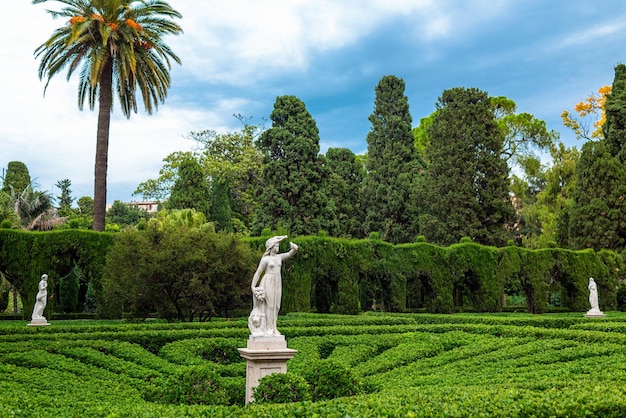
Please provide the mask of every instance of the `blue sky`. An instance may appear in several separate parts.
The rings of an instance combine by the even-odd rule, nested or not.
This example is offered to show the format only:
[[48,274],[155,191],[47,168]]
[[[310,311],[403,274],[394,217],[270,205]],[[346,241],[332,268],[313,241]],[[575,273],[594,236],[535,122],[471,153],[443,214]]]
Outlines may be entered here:
[[[331,147],[347,147],[357,154],[367,152],[366,136],[371,127],[368,118],[374,105],[374,88],[383,75],[394,75],[404,79],[414,127],[435,109],[435,104],[443,90],[454,87],[476,87],[494,96],[504,95],[517,102],[519,112],[529,112],[547,123],[568,146],[583,146],[561,123],[560,114],[602,86],[612,83],[615,65],[626,62],[626,2],[620,0],[589,1],[585,0],[258,0],[169,0],[170,4],[184,16],[179,22],[185,34],[165,39],[182,60],[182,65],[172,67],[172,85],[165,103],[151,116],[141,111],[127,121],[116,108],[112,116],[109,155],[107,202],[141,199],[131,194],[140,182],[157,177],[164,159],[170,152],[193,149],[194,143],[185,138],[188,132],[209,129],[224,131],[241,129],[241,123],[231,115],[237,113],[251,118],[253,124],[268,118],[277,95],[295,95],[303,101],[319,127],[321,152]],[[53,78],[43,98],[44,82],[38,80],[34,50],[65,22],[52,19],[44,10],[60,7],[55,1],[33,6],[29,0],[13,0],[2,8],[5,16],[14,16],[0,25],[0,59],[3,63],[0,80],[0,116],[0,168],[15,160],[24,162],[41,188],[60,194],[54,185],[60,179],[70,178],[74,197],[92,196],[97,112],[77,110],[77,79]]]

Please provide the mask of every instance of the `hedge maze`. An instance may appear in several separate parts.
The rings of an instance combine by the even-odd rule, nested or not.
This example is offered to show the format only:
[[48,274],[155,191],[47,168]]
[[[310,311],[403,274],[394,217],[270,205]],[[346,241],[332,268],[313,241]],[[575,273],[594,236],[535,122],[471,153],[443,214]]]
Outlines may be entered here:
[[0,416],[36,417],[115,417],[136,416],[155,417],[398,416],[406,417],[433,416],[626,416],[626,314],[609,311],[606,320],[585,319],[580,313],[535,315],[523,314],[371,314],[354,315],[290,314],[279,318],[279,330],[287,336],[288,345],[299,352],[288,364],[288,374],[307,376],[313,366],[326,362],[341,366],[359,380],[358,394],[331,399],[288,403],[243,405],[246,366],[236,349],[244,346],[249,333],[245,319],[190,323],[87,321],[59,321],[46,328],[25,327],[23,321],[0,322]]

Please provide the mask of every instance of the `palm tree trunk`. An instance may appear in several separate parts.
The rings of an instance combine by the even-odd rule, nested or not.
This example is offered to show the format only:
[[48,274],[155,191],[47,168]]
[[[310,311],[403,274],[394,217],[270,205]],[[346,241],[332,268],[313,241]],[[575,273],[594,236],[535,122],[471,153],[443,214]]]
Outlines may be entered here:
[[110,118],[112,106],[112,62],[110,58],[103,68],[100,80],[99,99],[99,106],[96,149],[94,191],[94,215],[93,230],[98,231],[104,231],[105,227],[107,181],[108,154]]

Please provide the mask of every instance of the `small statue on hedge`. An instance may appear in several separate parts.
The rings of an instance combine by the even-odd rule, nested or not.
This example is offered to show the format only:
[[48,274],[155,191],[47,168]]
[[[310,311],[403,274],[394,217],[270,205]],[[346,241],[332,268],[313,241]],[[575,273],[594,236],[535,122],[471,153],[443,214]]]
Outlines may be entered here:
[[282,284],[281,271],[282,261],[292,257],[298,249],[297,245],[291,242],[291,250],[285,253],[278,254],[279,243],[288,236],[275,236],[267,240],[265,244],[266,250],[261,259],[258,267],[253,277],[251,285],[251,289],[253,296],[253,308],[248,323],[252,336],[276,336],[280,335],[276,327],[277,318],[281,303],[282,291]]

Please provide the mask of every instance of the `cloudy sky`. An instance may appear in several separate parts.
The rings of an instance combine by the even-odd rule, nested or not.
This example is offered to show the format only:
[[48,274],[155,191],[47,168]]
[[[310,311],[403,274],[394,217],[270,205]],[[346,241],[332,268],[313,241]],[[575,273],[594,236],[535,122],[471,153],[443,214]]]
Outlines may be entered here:
[[[301,99],[318,124],[322,153],[330,147],[346,147],[358,154],[368,150],[365,138],[371,126],[367,118],[373,109],[375,86],[383,75],[394,75],[404,79],[414,126],[432,111],[443,90],[454,87],[476,87],[494,96],[504,95],[516,101],[519,112],[528,112],[547,122],[549,128],[561,132],[561,139],[569,146],[582,146],[562,125],[559,114],[604,85],[612,83],[615,64],[626,62],[626,1],[620,0],[265,0],[169,0],[170,5],[184,16],[179,22],[185,34],[165,39],[183,61],[172,69],[172,85],[165,103],[151,116],[141,111],[128,120],[115,108],[111,124],[108,175],[108,202],[138,200],[132,193],[140,182],[156,177],[168,153],[194,148],[194,143],[185,138],[188,132],[209,129],[224,131],[241,129],[241,123],[231,115],[237,113],[251,118],[250,123],[260,123],[268,118],[277,95],[294,95]],[[64,21],[54,20],[44,10],[60,6],[55,1],[33,6],[30,0],[12,0],[3,5],[4,22],[0,27],[0,60],[2,64],[0,83],[0,169],[15,160],[24,162],[40,188],[60,193],[54,186],[59,179],[71,179],[74,197],[92,196],[96,130],[96,112],[77,110],[77,79],[61,75],[51,81],[44,98],[44,82],[37,78],[38,63],[32,54]]]

